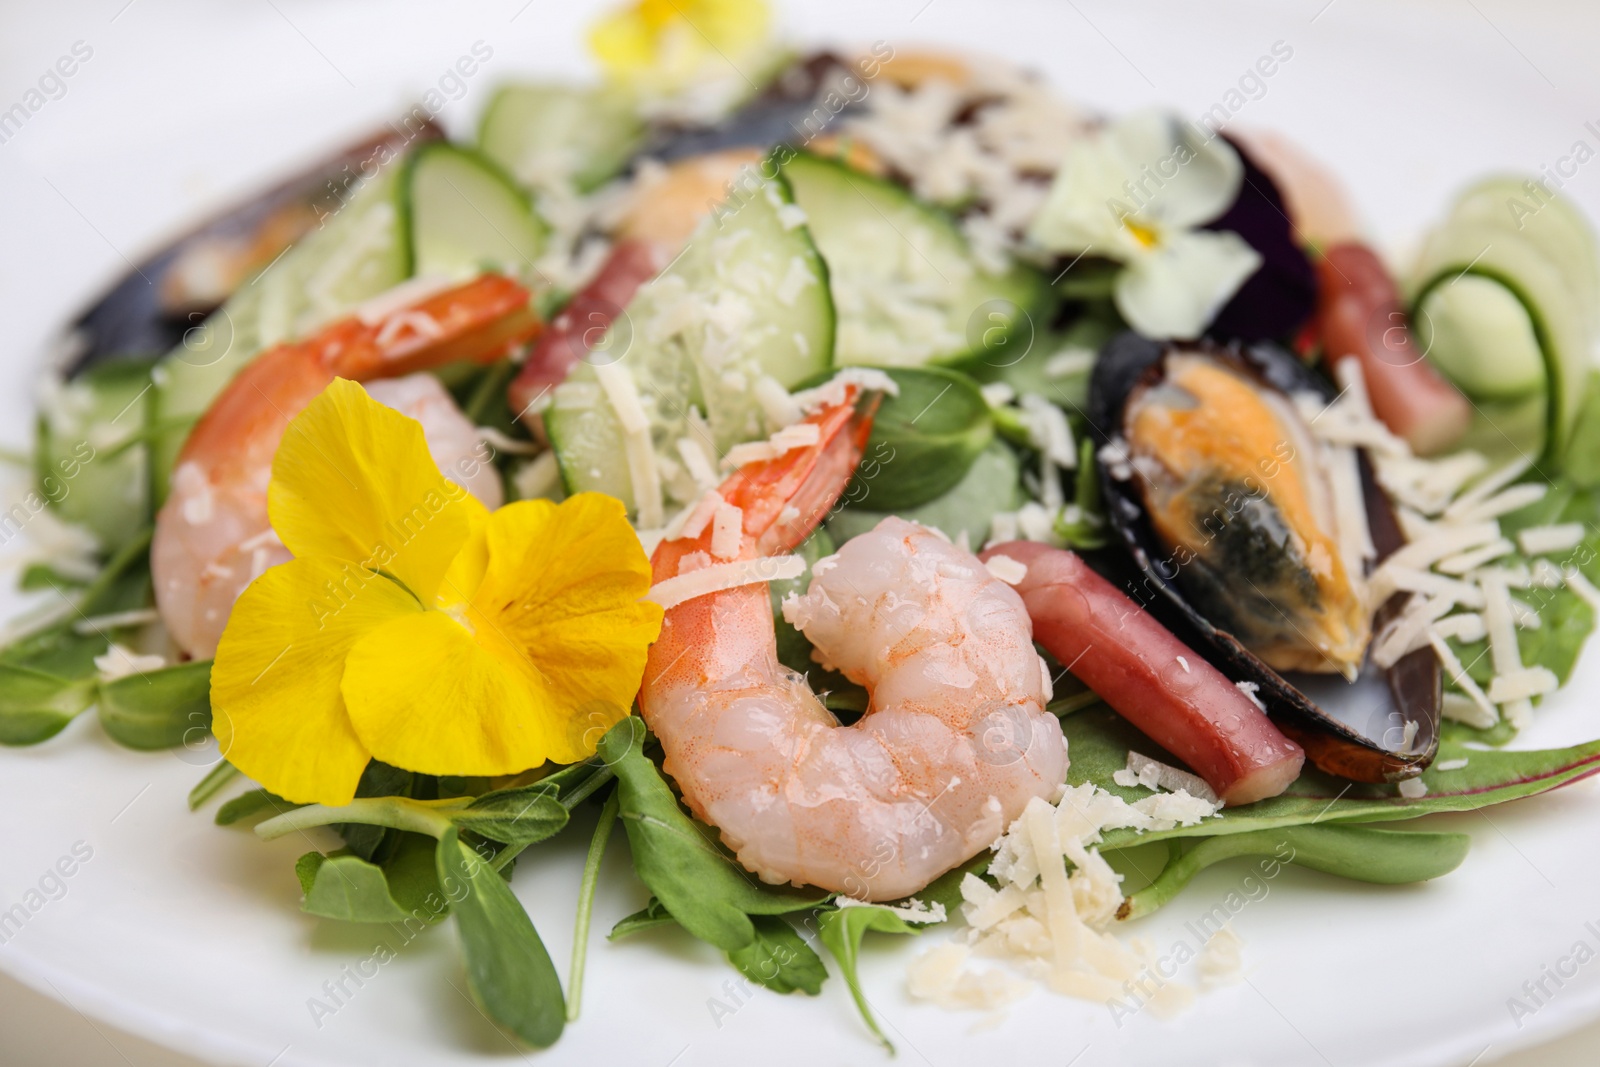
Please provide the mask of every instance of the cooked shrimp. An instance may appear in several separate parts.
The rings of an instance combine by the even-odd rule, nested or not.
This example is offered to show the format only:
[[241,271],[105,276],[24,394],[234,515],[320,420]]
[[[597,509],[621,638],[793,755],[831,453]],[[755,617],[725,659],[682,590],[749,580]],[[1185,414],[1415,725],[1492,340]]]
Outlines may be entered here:
[[[230,382],[193,429],[179,456],[168,498],[158,515],[150,553],[154,591],[162,619],[177,645],[197,659],[213,655],[235,598],[265,569],[290,558],[271,530],[267,512],[267,491],[273,457],[289,421],[337,377],[365,380],[400,375],[457,360],[490,360],[537,330],[525,289],[508,279],[490,275],[404,307],[340,321],[307,341],[279,346],[259,355]],[[498,504],[500,487],[478,444],[475,431],[432,375],[417,375],[372,389],[376,398],[421,421],[433,456],[444,472],[488,504]]]
[[[870,690],[871,707],[858,723],[844,728],[814,695],[804,678],[778,664],[769,594],[761,583],[703,595],[670,607],[646,669],[640,709],[666,751],[665,766],[696,816],[717,827],[742,864],[769,883],[812,884],[862,899],[889,900],[913,893],[991,844],[1033,797],[1050,797],[1064,781],[1068,758],[1059,723],[1044,710],[1049,685],[1022,599],[971,555],[924,526],[891,517],[815,565],[808,592],[785,603],[784,615],[813,641],[819,659]],[[740,472],[724,485],[723,497],[741,511],[742,536],[737,558],[747,560],[792,541],[793,533],[763,546],[770,524],[782,511],[774,469],[811,464],[842,437]],[[717,541],[715,524],[701,536],[662,543],[652,560],[657,582],[706,566]],[[833,468],[824,479],[844,485]],[[830,413],[812,418],[825,428]]]

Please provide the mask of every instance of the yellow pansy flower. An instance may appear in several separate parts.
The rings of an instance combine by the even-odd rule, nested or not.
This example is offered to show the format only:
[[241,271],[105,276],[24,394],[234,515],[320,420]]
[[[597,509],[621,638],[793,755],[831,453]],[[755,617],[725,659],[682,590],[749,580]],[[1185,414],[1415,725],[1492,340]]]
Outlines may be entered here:
[[511,774],[550,761],[569,763],[589,757],[607,728],[628,713],[663,612],[647,600],[651,568],[618,500],[587,492],[560,503],[521,500],[492,513],[438,472],[418,423],[372,400],[358,384],[339,379],[290,423],[274,460],[267,501],[272,526],[295,559],[266,571],[239,597],[220,642],[212,671],[213,729],[229,762],[291,802],[347,805],[370,758],[423,774],[480,776]]
[[765,0],[639,0],[606,16],[591,29],[589,44],[611,80],[643,90],[667,93],[677,92],[709,76],[740,73],[741,66],[766,47],[772,16]]

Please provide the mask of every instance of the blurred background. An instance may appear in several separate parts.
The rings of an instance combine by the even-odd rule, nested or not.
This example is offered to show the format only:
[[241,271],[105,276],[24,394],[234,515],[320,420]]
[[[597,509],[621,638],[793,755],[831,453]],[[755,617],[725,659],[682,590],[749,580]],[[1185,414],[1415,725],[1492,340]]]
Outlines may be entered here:
[[[437,120],[454,132],[468,131],[497,82],[521,74],[586,76],[590,65],[579,44],[594,4],[532,0],[440,4],[289,0],[142,0],[41,4],[0,4],[0,113],[23,99],[62,55],[77,57],[73,75],[51,81],[44,103],[14,127],[0,127],[0,393],[27,396],[47,345],[70,314],[173,233],[404,112],[431,89],[445,99]],[[1600,146],[1600,4],[1549,0],[1290,0],[1196,4],[1067,0],[1074,17],[1064,18],[1057,3],[877,0],[873,4],[794,1],[786,15],[802,41],[955,42],[1050,70],[1062,92],[1089,105],[1118,109],[1159,101],[1196,115],[1218,100],[1273,41],[1288,41],[1295,56],[1236,117],[1241,125],[1280,126],[1344,172],[1358,175],[1356,197],[1379,243],[1398,253],[1439,213],[1455,186],[1488,169],[1541,173],[1581,139]],[[196,1062],[95,1021],[0,974],[0,1062],[9,1067],[121,1064],[137,1067],[188,1067]],[[1599,1025],[1535,1050],[1490,1049],[1476,1061],[1522,1067],[1594,1064]],[[1580,167],[1563,189],[1600,218],[1600,163]],[[452,63],[481,41],[493,54],[471,78],[452,76]],[[0,424],[0,446],[25,448],[32,428],[20,420]],[[1065,34],[1029,32],[1042,21],[1074,28]]]

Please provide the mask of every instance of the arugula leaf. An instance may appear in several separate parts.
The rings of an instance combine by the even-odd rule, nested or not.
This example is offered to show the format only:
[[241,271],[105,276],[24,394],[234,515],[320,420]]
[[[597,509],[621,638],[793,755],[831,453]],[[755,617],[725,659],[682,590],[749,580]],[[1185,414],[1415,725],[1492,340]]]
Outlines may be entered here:
[[1439,877],[1457,868],[1466,856],[1472,839],[1464,833],[1401,831],[1338,823],[1321,823],[1237,833],[1191,840],[1169,840],[1170,858],[1158,877],[1148,886],[1126,897],[1116,916],[1125,921],[1148,915],[1171,900],[1203,869],[1222,860],[1242,856],[1272,857],[1266,863],[1291,863],[1352,880],[1389,885],[1408,884]]
[[140,750],[158,750],[178,746],[197,747],[209,734],[211,711],[209,699],[211,660],[180,664],[98,683],[98,715],[102,726],[113,739],[128,747]]
[[853,906],[823,910],[818,917],[818,936],[839,965],[853,999],[865,1024],[890,1053],[894,1053],[894,1047],[879,1026],[861,988],[857,967],[862,940],[868,930],[894,934],[914,934],[919,932],[919,926],[913,926],[892,910],[879,906]]
[[232,798],[220,807],[214,819],[216,825],[228,826],[258,815],[279,815],[304,806],[289,802],[261,787]]
[[451,814],[452,821],[460,828],[497,842],[522,847],[548,839],[566,826],[569,816],[568,808],[558,799],[557,790],[542,781],[529,786],[494,791],[477,797],[465,810]]
[[[1433,813],[1472,810],[1543,792],[1600,771],[1599,740],[1568,748],[1533,751],[1487,751],[1465,748],[1458,742],[1442,741],[1436,763],[1420,777],[1429,794],[1416,800],[1398,797],[1385,787],[1346,782],[1309,769],[1282,795],[1242,806],[1228,808],[1194,826],[1140,833],[1129,828],[1106,831],[1101,851],[1176,838],[1205,837],[1318,823],[1405,820]],[[1150,794],[1146,790],[1117,786],[1111,775],[1124,766],[1130,747],[1165,762],[1179,762],[1107,708],[1090,708],[1062,721],[1073,754],[1067,780],[1073,785],[1089,782],[1131,801]],[[1457,770],[1439,771],[1439,763],[1465,758],[1469,764]]]
[[751,915],[773,915],[809,909],[830,897],[826,891],[763,885],[714,842],[711,831],[688,817],[653,762],[644,753],[645,723],[632,715],[613,726],[600,743],[600,754],[617,775],[619,814],[626,830],[638,875],[673,917],[693,935],[730,953],[749,946],[757,935]]
[[0,744],[20,746],[39,743],[56,735],[93,702],[93,682],[65,678],[23,666],[0,664]]
[[753,919],[755,938],[748,946],[727,953],[730,962],[750,980],[782,995],[800,990],[811,996],[818,995],[828,972],[817,954],[785,919],[777,916],[758,916]]
[[559,977],[537,932],[519,901],[496,871],[459,840],[459,832],[452,826],[436,843],[436,876],[452,903],[465,961],[468,985],[474,1000],[489,1018],[528,1045],[539,1048],[550,1047],[560,1036],[565,1024],[565,1005]]
[[614,941],[645,930],[678,925],[676,921],[656,897],[652,896],[644,909],[625,917],[617,922],[607,936],[608,940]]
[[435,867],[433,839],[422,835],[405,833],[390,859],[380,867],[348,853],[325,855],[315,851],[302,856],[295,866],[303,891],[302,911],[319,916],[353,922],[403,922],[417,917],[428,924],[443,918],[446,908],[428,906],[430,896],[439,903],[441,891]]

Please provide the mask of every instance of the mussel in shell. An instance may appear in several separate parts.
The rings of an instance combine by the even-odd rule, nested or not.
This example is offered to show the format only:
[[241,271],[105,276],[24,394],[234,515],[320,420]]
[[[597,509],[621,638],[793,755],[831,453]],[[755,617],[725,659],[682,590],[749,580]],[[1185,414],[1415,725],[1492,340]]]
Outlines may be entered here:
[[1261,382],[1243,364],[1202,350],[1175,350],[1166,354],[1160,375],[1139,382],[1127,396],[1120,425],[1132,477],[1152,526],[1178,564],[1179,581],[1194,607],[1221,628],[1229,630],[1273,669],[1338,673],[1355,678],[1372,632],[1359,578],[1342,558],[1331,477],[1318,463],[1315,441],[1289,399]]
[[1099,465],[1111,523],[1139,571],[1137,598],[1195,646],[1209,648],[1218,667],[1234,681],[1247,683],[1282,729],[1300,743],[1313,763],[1328,773],[1367,782],[1397,781],[1421,773],[1437,750],[1442,678],[1430,649],[1418,650],[1381,673],[1366,657],[1373,630],[1403,609],[1407,593],[1373,605],[1366,595],[1365,570],[1404,544],[1397,519],[1359,450],[1354,463],[1372,558],[1351,551],[1349,531],[1341,538],[1332,472],[1294,398],[1305,393],[1330,401],[1334,391],[1292,353],[1266,343],[1246,347],[1154,342],[1130,333],[1109,341],[1097,362],[1090,386],[1090,419],[1107,440]]

